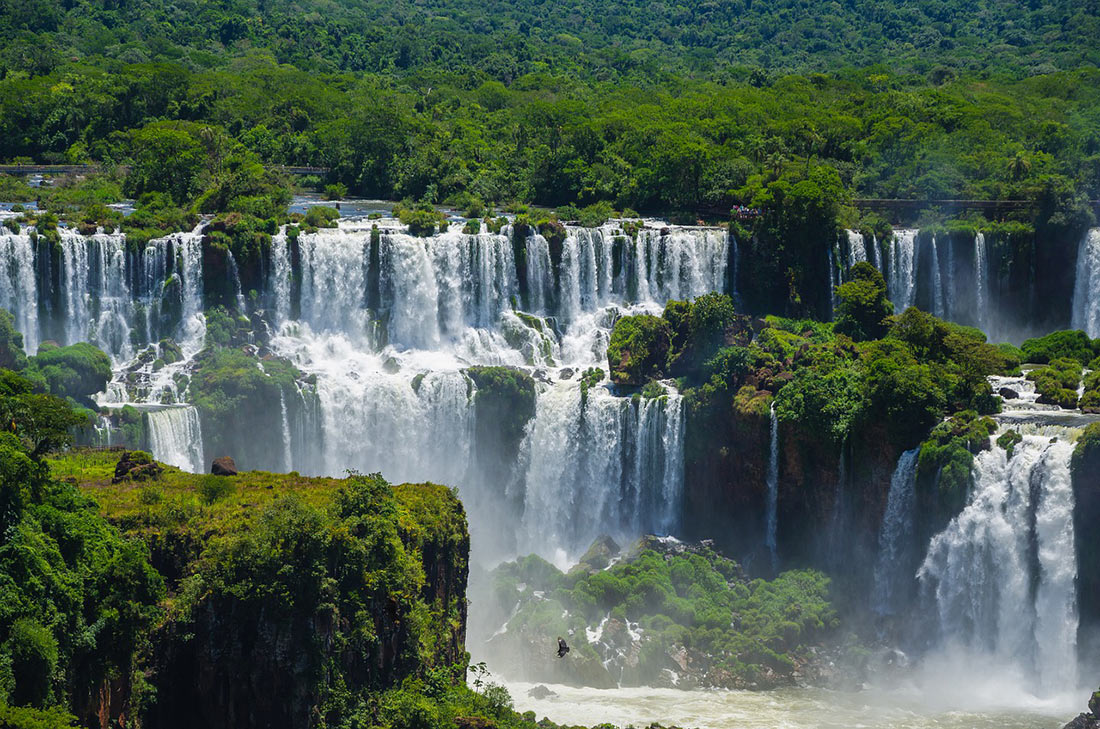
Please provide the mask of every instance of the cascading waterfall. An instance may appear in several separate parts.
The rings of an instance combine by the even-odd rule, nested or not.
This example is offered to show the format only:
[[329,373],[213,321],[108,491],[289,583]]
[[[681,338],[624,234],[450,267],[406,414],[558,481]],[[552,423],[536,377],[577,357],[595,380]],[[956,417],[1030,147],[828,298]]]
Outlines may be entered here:
[[1100,337],[1100,228],[1091,228],[1079,246],[1074,289],[1071,328],[1085,331],[1091,337]]
[[28,233],[13,234],[0,227],[0,294],[0,306],[12,313],[17,329],[23,334],[25,351],[30,354],[36,353],[39,339],[38,306],[38,290],[35,272],[35,261],[34,248]]
[[894,304],[896,313],[900,313],[914,304],[915,298],[917,267],[916,249],[917,229],[899,229],[894,231],[890,246],[888,287],[890,297]]
[[1048,693],[1076,685],[1076,558],[1074,547],[1070,461],[1074,447],[1067,428],[1046,426],[1024,435],[1010,459],[1004,449],[996,446],[975,456],[973,489],[966,507],[942,532],[933,537],[917,576],[923,591],[932,599],[942,640],[991,656],[1001,665],[1032,669],[1042,689]]
[[770,445],[768,467],[766,479],[767,492],[765,545],[769,552],[773,572],[776,568],[778,563],[777,546],[778,500],[778,421],[774,401],[770,407]]
[[857,263],[868,260],[864,236],[856,231],[848,230],[847,233],[848,245],[847,268],[849,269]]
[[975,274],[976,284],[975,288],[976,296],[976,314],[978,327],[988,332],[991,325],[988,284],[988,268],[986,242],[984,234],[980,232],[975,235],[974,244],[975,248],[974,255]]
[[289,417],[285,395],[280,389],[280,401],[281,431],[283,443],[284,463],[284,470],[288,473],[293,470],[293,448]]
[[939,261],[938,249],[936,237],[933,235],[931,239],[930,250],[932,274],[933,296],[933,312],[937,317],[946,318],[945,297],[942,276]]
[[603,532],[622,539],[648,531],[664,535],[676,529],[683,486],[682,406],[680,394],[670,391],[660,398],[638,400],[614,397],[603,387],[589,389],[587,397],[571,383],[555,383],[538,398],[537,412],[521,450],[521,462],[526,463],[524,508],[518,547],[520,552],[533,551],[560,558],[575,556]]
[[149,443],[155,457],[163,462],[193,473],[203,473],[203,447],[201,427],[197,411],[192,405],[149,410],[146,414]]
[[[668,298],[690,298],[726,287],[729,252],[726,232],[711,229],[643,228],[631,238],[612,224],[594,229],[568,229],[556,260],[550,242],[534,231],[516,242],[508,226],[499,233],[465,234],[456,229],[428,238],[413,237],[382,224],[375,231],[358,221],[341,221],[339,228],[300,234],[300,320],[294,321],[288,245],[274,238],[267,295],[284,325],[271,346],[317,380],[322,454],[313,464],[294,462],[298,470],[339,475],[343,469],[379,470],[393,480],[431,480],[459,485],[482,554],[533,550],[553,559],[579,555],[600,532],[627,538],[643,531],[670,532],[677,529],[683,478],[683,416],[680,395],[671,389],[653,400],[616,397],[604,386],[583,389],[573,372],[603,365],[609,332],[620,312],[657,312]],[[518,461],[508,483],[486,483],[477,476],[479,445],[473,405],[478,388],[461,370],[472,364],[527,366],[540,378],[534,416],[521,443]],[[511,310],[525,303],[531,315]],[[514,531],[500,529],[501,523],[516,523]]]
[[917,464],[920,448],[907,451],[900,456],[891,481],[879,535],[878,554],[875,568],[872,595],[872,606],[877,615],[893,615],[899,613],[902,607],[904,581],[911,579],[912,572],[905,572],[912,560],[911,545],[914,534],[914,522],[916,503],[915,485]]

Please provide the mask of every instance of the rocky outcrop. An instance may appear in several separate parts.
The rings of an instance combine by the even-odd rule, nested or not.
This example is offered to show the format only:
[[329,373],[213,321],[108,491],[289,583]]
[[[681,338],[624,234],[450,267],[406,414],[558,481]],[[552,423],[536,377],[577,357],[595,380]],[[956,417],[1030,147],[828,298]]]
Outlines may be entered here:
[[1088,704],[1089,712],[1080,714],[1066,725],[1063,729],[1100,729],[1100,689],[1092,694]]
[[163,471],[163,467],[158,463],[147,453],[143,451],[127,451],[122,453],[116,466],[112,482],[116,484],[126,480],[135,481],[143,481],[157,479]]
[[211,474],[219,476],[234,476],[238,474],[236,465],[232,457],[227,456],[223,456],[214,459],[211,466]]

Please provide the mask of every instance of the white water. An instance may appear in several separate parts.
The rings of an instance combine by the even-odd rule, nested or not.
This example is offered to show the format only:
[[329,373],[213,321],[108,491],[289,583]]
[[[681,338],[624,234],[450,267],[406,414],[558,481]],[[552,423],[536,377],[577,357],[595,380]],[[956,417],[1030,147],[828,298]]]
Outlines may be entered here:
[[937,675],[927,671],[918,680],[852,692],[802,688],[791,688],[768,691],[699,690],[691,691],[667,688],[588,689],[552,684],[546,685],[556,695],[537,700],[527,695],[536,684],[506,681],[517,711],[529,711],[563,725],[586,725],[607,724],[642,727],[658,722],[665,726],[696,727],[700,729],[852,729],[858,727],[881,729],[1058,729],[1080,708],[1081,696],[1061,697],[1057,700],[1037,699],[1016,685],[977,671],[958,681],[960,666],[954,665]]
[[976,313],[978,326],[985,331],[989,331],[991,323],[988,281],[989,274],[986,243],[984,234],[980,232],[975,236],[974,244],[976,249],[974,255],[976,284],[975,288],[977,312]]
[[938,317],[945,318],[947,312],[945,304],[945,297],[941,270],[939,262],[938,248],[936,237],[933,235],[931,239],[931,264],[933,276],[933,313]]
[[914,534],[914,523],[916,503],[915,484],[917,464],[920,448],[907,451],[900,456],[892,478],[879,534],[878,555],[875,568],[872,595],[872,607],[878,615],[891,615],[900,613],[905,606],[901,603],[904,581],[910,579],[912,573],[903,571],[910,562],[911,545]]
[[849,269],[857,263],[868,260],[864,236],[856,231],[848,230],[847,233],[848,246],[847,267]]
[[[275,238],[268,296],[283,327],[271,346],[317,380],[322,453],[294,465],[303,472],[341,475],[346,468],[381,472],[394,481],[432,480],[458,486],[471,518],[475,549],[482,558],[534,551],[558,562],[578,555],[602,532],[625,540],[644,532],[668,533],[678,528],[683,482],[683,418],[681,398],[673,389],[655,400],[615,397],[606,386],[594,386],[583,399],[578,373],[591,365],[606,368],[606,345],[615,319],[622,313],[658,312],[668,298],[689,298],[724,288],[729,250],[725,232],[710,229],[644,228],[632,241],[611,224],[598,229],[570,229],[561,246],[560,267],[554,267],[550,243],[535,233],[518,243],[525,252],[526,290],[520,281],[512,230],[471,235],[452,230],[429,238],[414,238],[381,221],[372,247],[370,223],[342,220],[339,228],[299,235],[301,269],[300,320],[294,321],[288,245]],[[526,367],[538,380],[535,414],[526,429],[512,473],[501,483],[481,479],[475,412],[476,385],[461,371],[472,363]],[[525,303],[534,316],[519,317],[511,308]]]
[[157,460],[193,473],[202,473],[204,469],[202,433],[197,410],[190,406],[183,406],[150,410],[145,413],[150,447]]
[[1100,228],[1092,228],[1087,233],[1079,246],[1074,290],[1071,328],[1085,331],[1091,337],[1100,337]]
[[778,421],[773,401],[770,407],[770,445],[768,467],[766,479],[767,487],[766,528],[765,545],[769,552],[773,571],[777,569],[778,561],[777,547],[778,499]]
[[[931,543],[917,577],[931,600],[942,641],[991,658],[999,666],[1013,668],[1031,676],[1043,692],[1054,693],[1076,685],[1076,560],[1074,550],[1069,460],[1073,450],[1070,429],[1047,427],[1025,435],[1010,460],[1004,450],[996,446],[975,456],[973,489],[966,507]],[[1030,551],[1032,543],[1037,548],[1034,558]]]
[[899,229],[894,231],[890,246],[888,288],[890,297],[894,304],[896,313],[900,313],[914,304],[917,272],[916,241],[918,231],[914,229]]
[[13,234],[0,227],[0,306],[12,313],[17,328],[24,335],[24,350],[30,354],[36,353],[39,339],[38,324],[38,293],[36,281],[34,261],[34,249],[28,233]]

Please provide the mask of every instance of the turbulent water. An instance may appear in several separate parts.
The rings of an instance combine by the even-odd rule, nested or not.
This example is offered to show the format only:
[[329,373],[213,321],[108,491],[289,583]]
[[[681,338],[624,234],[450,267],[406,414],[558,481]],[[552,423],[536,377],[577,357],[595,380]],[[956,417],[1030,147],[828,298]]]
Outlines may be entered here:
[[1073,495],[1070,479],[1073,430],[1060,426],[1042,426],[1027,430],[1011,455],[997,446],[975,456],[973,489],[966,507],[930,544],[917,576],[934,613],[941,641],[994,657],[1000,665],[1019,666],[1032,672],[1041,690],[1051,693],[1076,684],[1076,562],[1072,521]]
[[[589,689],[555,685],[548,686],[556,695],[538,700],[527,695],[533,684],[506,681],[518,711],[533,711],[538,718],[546,717],[564,725],[592,725],[609,722],[619,726],[648,726],[654,722],[668,725],[709,729],[773,728],[792,729],[851,729],[855,727],[873,727],[877,729],[1060,729],[1074,709],[1074,696],[1037,700],[1015,685],[980,672],[983,667],[949,665],[937,675],[927,674],[913,681],[885,688],[874,687],[848,692],[794,688],[771,691],[682,690],[645,688],[629,689]],[[964,668],[973,671],[964,677],[960,674]]]

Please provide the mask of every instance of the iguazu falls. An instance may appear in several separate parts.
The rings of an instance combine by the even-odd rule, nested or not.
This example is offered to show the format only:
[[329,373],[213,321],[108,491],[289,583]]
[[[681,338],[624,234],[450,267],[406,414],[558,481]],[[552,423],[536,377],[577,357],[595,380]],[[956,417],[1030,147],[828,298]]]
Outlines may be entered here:
[[1090,0],[631,3],[618,0],[305,0],[23,1],[0,3],[0,536],[0,729],[1100,729],[1100,46],[1100,6]]

